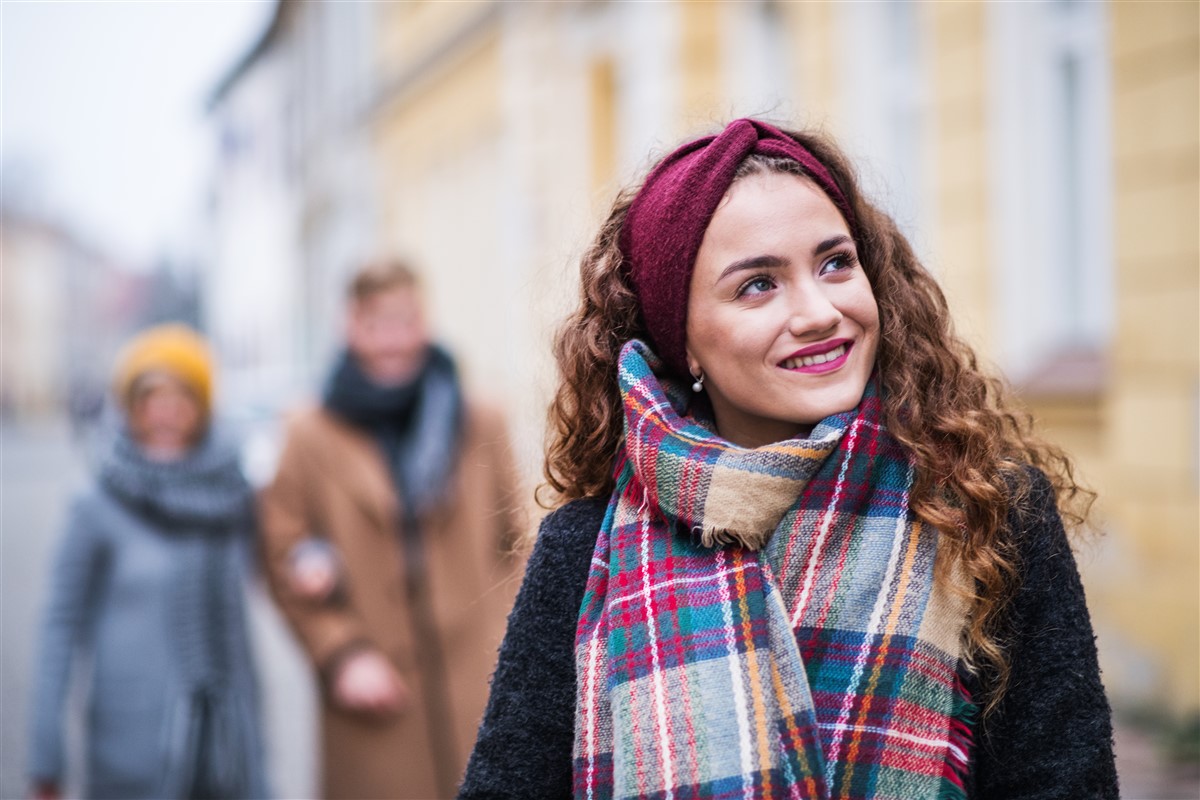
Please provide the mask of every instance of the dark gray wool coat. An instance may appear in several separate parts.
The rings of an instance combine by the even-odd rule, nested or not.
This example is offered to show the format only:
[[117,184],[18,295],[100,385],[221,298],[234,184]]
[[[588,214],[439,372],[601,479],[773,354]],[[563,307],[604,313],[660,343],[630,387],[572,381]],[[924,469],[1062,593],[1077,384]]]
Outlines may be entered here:
[[85,725],[87,743],[85,797],[181,799],[198,790],[219,797],[267,797],[257,709],[257,696],[243,608],[243,591],[251,517],[250,492],[238,469],[235,450],[211,436],[181,463],[155,464],[144,460],[126,434],[118,436],[93,485],[74,498],[51,576],[36,659],[28,773],[31,780],[61,782],[64,775],[64,714],[73,665],[86,662],[89,688]]
[[[1011,671],[1009,686],[999,708],[976,724],[968,797],[991,800],[1117,800],[1118,790],[1112,745],[1111,714],[1100,678],[1095,644],[1082,586],[1047,479],[1033,470],[1033,490],[1024,508],[1011,512],[1008,523],[1018,537],[1023,584],[1007,610],[1008,649]],[[599,499],[573,501],[545,518],[508,626],[487,708],[459,798],[571,798],[575,695],[574,635],[593,550],[607,504]]]

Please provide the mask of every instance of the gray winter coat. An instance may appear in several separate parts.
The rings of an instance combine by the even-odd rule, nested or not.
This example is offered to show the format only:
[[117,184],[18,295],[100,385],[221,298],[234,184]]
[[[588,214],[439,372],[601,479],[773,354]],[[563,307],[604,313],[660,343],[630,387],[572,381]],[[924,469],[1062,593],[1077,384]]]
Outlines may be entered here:
[[[146,509],[104,477],[74,500],[52,573],[49,597],[41,627],[31,722],[30,779],[61,783],[64,772],[64,713],[71,673],[81,654],[89,654],[85,796],[92,798],[186,798],[200,780],[231,797],[267,797],[255,682],[243,608],[248,517],[225,525],[243,530],[217,530],[201,521],[190,527],[154,514],[155,498],[172,498],[172,485],[158,485],[157,476],[179,470],[148,468],[144,462],[129,471],[118,465],[119,477],[147,493]],[[208,442],[183,470],[180,497],[206,497],[205,470],[237,468],[229,452]],[[219,490],[228,495],[230,477]]]

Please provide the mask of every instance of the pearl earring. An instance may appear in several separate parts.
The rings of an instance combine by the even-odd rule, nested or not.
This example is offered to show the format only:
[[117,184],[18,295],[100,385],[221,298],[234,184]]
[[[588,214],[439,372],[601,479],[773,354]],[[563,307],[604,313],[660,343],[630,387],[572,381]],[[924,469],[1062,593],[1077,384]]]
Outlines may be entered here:
[[699,393],[703,390],[703,386],[704,376],[702,372],[699,376],[692,376],[696,379],[692,385],[692,389],[694,393]]

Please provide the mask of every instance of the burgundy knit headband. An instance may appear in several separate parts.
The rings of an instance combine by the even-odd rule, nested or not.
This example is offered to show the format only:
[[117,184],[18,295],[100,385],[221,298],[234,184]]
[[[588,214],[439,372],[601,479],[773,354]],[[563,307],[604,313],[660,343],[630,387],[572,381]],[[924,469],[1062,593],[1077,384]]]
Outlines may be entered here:
[[848,203],[827,169],[801,144],[771,125],[751,119],[740,119],[730,123],[719,135],[700,138],[681,146],[663,159],[651,172],[630,207],[620,235],[620,246],[656,353],[680,376],[688,374],[685,345],[688,296],[695,260],[705,232],[719,204],[733,182],[735,172],[746,157],[753,154],[792,159],[826,193],[844,217],[853,235],[856,231],[855,219]]

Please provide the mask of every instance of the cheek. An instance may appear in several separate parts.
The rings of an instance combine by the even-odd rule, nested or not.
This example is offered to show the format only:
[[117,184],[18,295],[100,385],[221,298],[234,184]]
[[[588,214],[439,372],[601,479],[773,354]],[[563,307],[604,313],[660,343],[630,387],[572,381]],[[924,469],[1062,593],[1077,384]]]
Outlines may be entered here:
[[877,302],[868,283],[864,280],[847,287],[848,291],[844,293],[840,299],[835,302],[841,312],[860,326],[868,334],[879,331],[879,314]]
[[397,334],[396,339],[397,345],[410,353],[414,353],[422,348],[427,338],[423,328],[417,325],[412,325],[404,328]]
[[198,406],[189,401],[186,412],[182,418],[186,427],[189,431],[194,430],[200,425],[202,419],[202,415]]
[[878,307],[873,297],[870,297],[864,304],[862,312],[863,324],[864,329],[877,335],[880,329],[879,312]]
[[181,397],[162,404],[156,418],[158,423],[169,427],[175,430],[190,430],[196,426],[200,417],[199,407],[188,397]]
[[881,336],[881,329],[878,306],[872,294],[867,296],[853,311],[854,317],[864,332],[864,339],[863,343],[867,349],[865,353],[867,363],[873,365],[877,357]]
[[712,374],[715,380],[721,377],[734,378],[760,370],[769,353],[779,332],[779,326],[766,314],[761,314],[739,312],[722,314],[718,312],[712,315],[706,322],[689,331],[689,345],[692,353],[707,372]]
[[376,329],[363,339],[361,349],[362,354],[366,357],[372,359],[386,356],[391,348],[387,332],[382,330]]
[[730,343],[725,335],[725,327],[721,322],[719,312],[709,309],[690,309],[686,333],[687,347],[701,367],[707,370],[712,370],[711,364],[720,360],[723,350],[728,349]]

